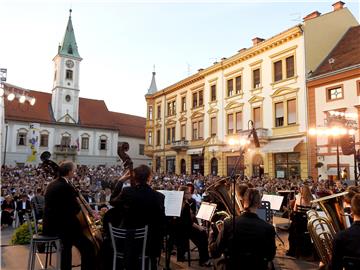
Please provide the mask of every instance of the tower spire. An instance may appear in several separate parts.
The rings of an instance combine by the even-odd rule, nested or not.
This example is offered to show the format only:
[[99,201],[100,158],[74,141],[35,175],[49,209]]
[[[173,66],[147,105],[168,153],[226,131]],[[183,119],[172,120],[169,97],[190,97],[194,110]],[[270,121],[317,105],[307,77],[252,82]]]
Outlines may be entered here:
[[63,55],[64,56],[69,56],[81,58],[79,54],[74,31],[72,23],[72,9],[69,9],[69,16],[67,25],[64,37],[62,42],[60,46],[59,54]]
[[155,64],[153,67],[152,78],[150,86],[147,93],[148,95],[155,94],[153,93],[157,92],[157,87],[155,77],[156,74],[155,69]]

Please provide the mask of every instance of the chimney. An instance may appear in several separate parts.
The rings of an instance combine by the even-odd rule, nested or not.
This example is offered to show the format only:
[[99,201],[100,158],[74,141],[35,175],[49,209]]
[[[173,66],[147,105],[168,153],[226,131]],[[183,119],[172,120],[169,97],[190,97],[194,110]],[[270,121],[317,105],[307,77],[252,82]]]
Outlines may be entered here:
[[333,4],[332,3],[333,9],[333,11],[337,11],[338,10],[343,9],[343,7],[345,4],[344,2],[340,1],[337,2]]
[[238,50],[238,53],[240,53],[246,50],[246,48],[241,48],[243,49]]
[[254,46],[258,44],[263,41],[265,40],[262,38],[256,37],[252,39],[253,45]]
[[303,21],[306,21],[320,16],[322,14],[317,11],[315,11],[309,14],[303,18]]

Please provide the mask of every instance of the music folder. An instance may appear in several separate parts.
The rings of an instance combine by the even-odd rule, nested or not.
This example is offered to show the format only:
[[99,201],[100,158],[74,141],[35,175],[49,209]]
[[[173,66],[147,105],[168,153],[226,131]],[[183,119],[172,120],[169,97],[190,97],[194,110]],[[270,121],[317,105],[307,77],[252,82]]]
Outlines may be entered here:
[[198,212],[196,218],[202,219],[207,221],[211,221],[212,217],[215,212],[217,205],[217,204],[205,202],[202,202],[201,204]]
[[181,191],[161,190],[157,191],[165,195],[164,205],[165,207],[165,215],[167,216],[180,217],[181,213],[183,199],[184,195],[183,196],[184,192],[182,191]]

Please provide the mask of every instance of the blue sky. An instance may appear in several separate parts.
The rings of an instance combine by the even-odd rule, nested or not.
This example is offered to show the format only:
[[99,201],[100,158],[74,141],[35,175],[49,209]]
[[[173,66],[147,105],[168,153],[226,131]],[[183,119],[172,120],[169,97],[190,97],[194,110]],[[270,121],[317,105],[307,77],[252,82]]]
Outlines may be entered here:
[[[0,68],[8,68],[8,82],[25,88],[49,92],[52,88],[53,70],[52,58],[56,55],[58,43],[62,41],[68,17],[68,9],[73,8],[72,19],[80,55],[82,56],[80,79],[80,96],[95,99],[103,99],[110,110],[142,116],[145,116],[146,106],[144,96],[150,84],[153,65],[156,64],[156,77],[158,88],[163,88],[180,80],[202,68],[208,67],[215,61],[232,55],[242,48],[251,46],[251,39],[257,37],[268,38],[302,21],[303,17],[316,10],[324,14],[333,10],[331,4],[337,1],[240,1],[159,1],[87,1],[83,0],[64,1],[56,0],[50,1],[0,0]],[[359,1],[345,1],[348,8],[359,21]]]

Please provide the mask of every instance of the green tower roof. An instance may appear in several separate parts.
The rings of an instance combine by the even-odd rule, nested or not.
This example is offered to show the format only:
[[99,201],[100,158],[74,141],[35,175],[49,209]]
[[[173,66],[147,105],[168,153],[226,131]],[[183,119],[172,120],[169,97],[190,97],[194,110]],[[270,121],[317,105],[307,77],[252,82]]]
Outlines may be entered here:
[[67,25],[65,34],[62,42],[59,48],[58,54],[65,56],[69,56],[81,58],[79,54],[76,42],[74,31],[72,24],[71,15],[72,10],[70,8],[70,13]]

